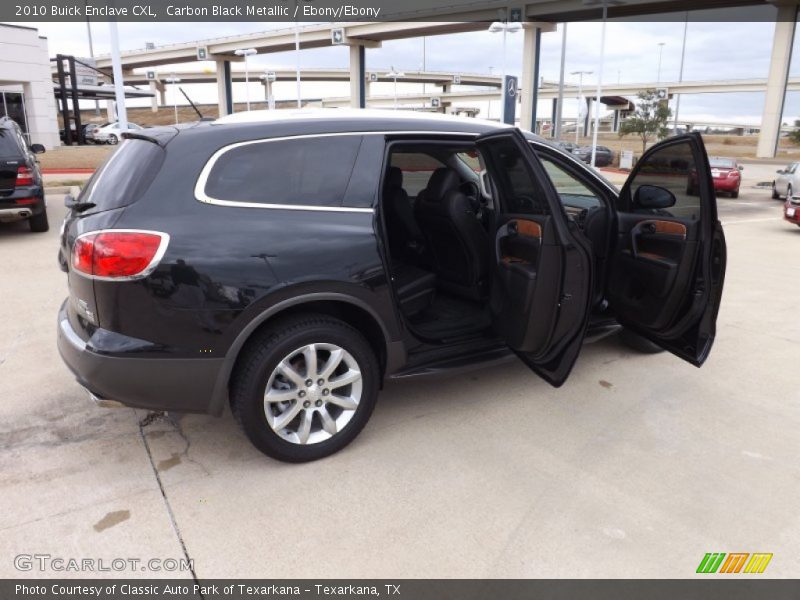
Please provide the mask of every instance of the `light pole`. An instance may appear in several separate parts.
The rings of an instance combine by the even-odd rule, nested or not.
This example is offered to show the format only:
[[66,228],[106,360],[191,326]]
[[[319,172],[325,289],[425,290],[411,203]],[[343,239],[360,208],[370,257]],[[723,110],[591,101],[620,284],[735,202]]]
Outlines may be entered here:
[[565,70],[566,43],[567,39],[567,24],[565,21],[562,25],[562,41],[560,65],[560,71],[557,103],[556,110],[556,117],[553,132],[555,139],[560,140],[561,135],[562,107],[563,105]]
[[659,49],[658,68],[657,73],[657,83],[660,83],[663,48],[664,47],[666,43],[664,42],[660,42],[658,43]]
[[[125,101],[125,96],[124,83],[119,45],[118,29],[116,19],[109,22],[109,30],[110,38],[112,67],[115,95],[115,105],[117,121],[119,127],[121,131],[127,131],[128,127],[127,112]],[[69,127],[69,123],[65,123],[65,127]]]
[[172,74],[172,75],[164,80],[168,83],[173,84],[173,88],[172,92],[175,118],[175,123],[178,124],[177,97],[177,91],[176,84],[180,83],[181,79]]
[[[688,24],[688,19],[689,15],[687,10],[685,18],[683,37],[679,75],[679,82],[682,82],[684,65]],[[677,136],[678,128],[678,116],[680,105],[680,94],[676,94],[676,103],[674,121],[673,134]]]
[[244,57],[245,75],[246,108],[250,112],[249,87],[248,56],[257,55],[257,50],[253,48],[248,48],[246,49],[237,49],[234,53],[238,56]]
[[572,75],[579,75],[578,93],[577,97],[578,103],[578,109],[576,119],[575,141],[576,145],[579,143],[579,136],[582,107],[583,98],[582,97],[582,81],[584,75],[588,75],[594,73],[591,71],[576,71],[569,73]]
[[392,65],[391,71],[384,75],[393,79],[394,85],[394,110],[398,110],[397,80],[399,77],[403,77],[406,75],[402,72],[398,72]]
[[605,37],[607,20],[607,2],[604,0],[602,8],[602,20],[599,63],[598,71],[597,86],[594,110],[594,125],[592,135],[592,142],[591,165],[594,169],[596,165],[596,154],[599,125],[603,69],[605,41]]
[[488,29],[489,33],[498,33],[502,32],[503,36],[502,40],[503,48],[502,52],[501,95],[501,122],[505,122],[505,98],[506,88],[507,66],[506,59],[507,37],[507,33],[514,33],[522,30],[522,25],[518,22],[497,21],[492,23]]

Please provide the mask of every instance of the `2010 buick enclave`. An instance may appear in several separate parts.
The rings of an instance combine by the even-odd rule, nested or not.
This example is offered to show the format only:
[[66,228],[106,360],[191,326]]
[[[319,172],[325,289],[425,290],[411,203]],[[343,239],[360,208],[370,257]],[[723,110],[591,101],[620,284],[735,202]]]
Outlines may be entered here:
[[[412,113],[361,111],[244,113],[193,126],[133,132],[70,205],[60,248],[71,291],[58,316],[58,347],[66,363],[96,400],[158,410],[220,414],[228,402],[249,439],[264,453],[287,462],[312,460],[333,453],[354,439],[369,419],[383,380],[464,368],[516,356],[553,386],[564,383],[584,342],[624,328],[641,343],[647,340],[700,367],[712,347],[725,270],[725,248],[705,149],[696,133],[669,139],[645,152],[620,193],[593,171],[540,138],[514,128],[480,121]],[[685,194],[691,173],[699,174],[697,195]]]

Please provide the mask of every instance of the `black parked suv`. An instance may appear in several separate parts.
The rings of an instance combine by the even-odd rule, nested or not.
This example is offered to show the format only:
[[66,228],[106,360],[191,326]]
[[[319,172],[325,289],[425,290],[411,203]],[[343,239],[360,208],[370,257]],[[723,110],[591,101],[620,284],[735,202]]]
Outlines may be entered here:
[[[328,455],[347,445],[367,423],[383,380],[469,368],[515,356],[555,387],[565,382],[584,341],[619,330],[620,325],[700,367],[713,343],[724,274],[726,252],[705,151],[699,135],[676,136],[644,154],[621,193],[581,163],[532,134],[492,123],[424,114],[374,111],[253,112],[190,126],[132,133],[70,205],[60,246],[71,293],[59,312],[58,343],[62,358],[97,402],[159,410],[221,414],[228,403],[251,442],[266,454],[285,461],[307,461]],[[700,172],[700,195],[685,195],[689,173]]]
[[41,173],[34,155],[45,152],[45,147],[39,144],[33,144],[29,147],[18,124],[8,117],[0,117],[0,222],[12,222],[27,218],[32,232],[46,232],[49,227],[45,204],[43,183]]

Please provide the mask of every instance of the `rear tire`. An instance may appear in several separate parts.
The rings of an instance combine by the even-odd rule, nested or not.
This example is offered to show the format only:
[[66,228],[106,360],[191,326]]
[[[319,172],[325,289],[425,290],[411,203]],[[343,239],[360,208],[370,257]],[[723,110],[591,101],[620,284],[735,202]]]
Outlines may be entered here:
[[[307,314],[280,320],[255,336],[244,348],[231,382],[231,405],[234,416],[253,445],[263,453],[278,460],[295,463],[316,460],[330,455],[344,448],[359,434],[371,416],[377,399],[380,375],[379,366],[371,346],[360,332],[340,320],[325,315]],[[354,383],[337,386],[337,379],[358,377]],[[325,372],[335,359],[338,366],[331,372]]]
[[732,192],[731,193],[731,198],[733,198],[735,199],[739,197],[739,191],[738,189]]
[[40,214],[33,216],[29,218],[29,226],[31,231],[39,233],[43,232],[47,232],[49,229],[49,224],[46,209],[44,209]]
[[624,328],[619,333],[620,339],[626,346],[643,354],[654,354],[663,352],[663,349],[649,340],[626,328]]

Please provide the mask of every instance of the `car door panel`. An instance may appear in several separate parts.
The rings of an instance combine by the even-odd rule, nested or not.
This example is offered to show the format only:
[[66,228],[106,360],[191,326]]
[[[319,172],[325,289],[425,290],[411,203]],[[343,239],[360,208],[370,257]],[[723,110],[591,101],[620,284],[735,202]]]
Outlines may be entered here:
[[[561,261],[555,246],[552,242],[552,223],[550,217],[541,218],[537,221],[530,217],[507,215],[497,229],[495,237],[495,256],[499,258],[496,264],[494,293],[492,299],[496,313],[504,315],[503,319],[496,319],[498,331],[513,349],[523,352],[539,353],[548,342],[550,335],[548,329],[554,321],[552,311],[557,306],[558,287],[554,285],[562,268]],[[541,311],[533,315],[534,307],[541,307]]]
[[[644,155],[621,192],[617,215],[617,238],[612,258],[607,297],[620,322],[671,352],[698,366],[706,359],[714,338],[716,316],[721,295],[725,264],[725,241],[717,216],[713,184],[706,154],[699,135],[689,134],[657,144]],[[654,188],[658,195],[657,203],[671,197],[671,205],[651,205]],[[647,191],[640,199],[638,193],[646,187]]]
[[530,368],[555,387],[565,382],[579,352],[588,319],[591,297],[592,276],[591,247],[581,232],[568,221],[555,191],[541,164],[527,141],[517,129],[510,129],[478,137],[478,147],[492,183],[492,195],[497,201],[493,223],[493,280],[490,304],[496,331]]

